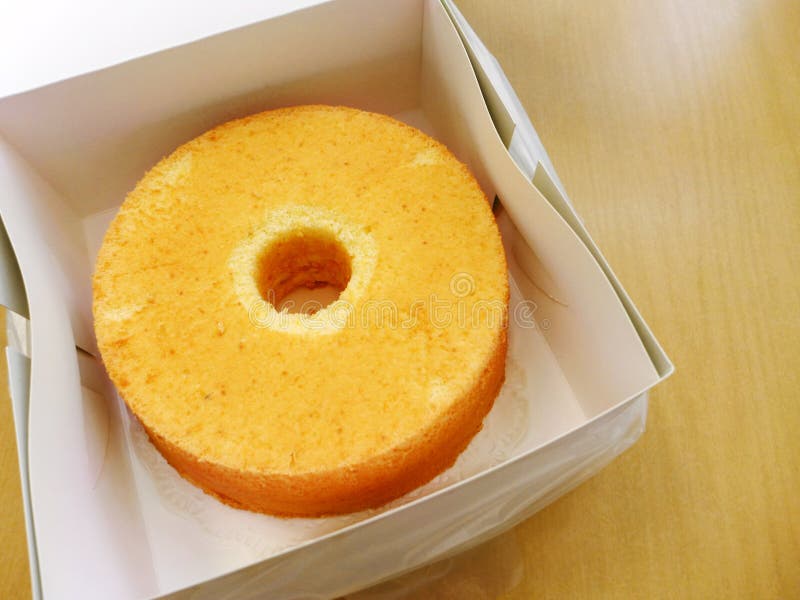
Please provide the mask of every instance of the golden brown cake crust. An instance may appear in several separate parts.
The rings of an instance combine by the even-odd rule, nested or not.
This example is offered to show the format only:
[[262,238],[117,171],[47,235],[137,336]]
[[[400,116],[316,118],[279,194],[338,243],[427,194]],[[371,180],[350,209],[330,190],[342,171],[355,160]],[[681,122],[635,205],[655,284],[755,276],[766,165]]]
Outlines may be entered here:
[[245,473],[216,464],[201,461],[169,441],[148,430],[150,439],[170,464],[186,479],[231,506],[287,517],[314,517],[352,512],[380,506],[422,485],[452,465],[474,436],[480,431],[484,417],[489,411],[504,381],[505,358],[508,341],[504,337],[481,378],[478,386],[456,402],[456,408],[445,423],[438,423],[404,445],[349,468],[302,476],[285,476],[267,473],[257,474]]
[[[303,106],[265,112],[224,124],[183,145],[148,172],[127,198],[108,230],[95,267],[93,307],[98,344],[111,379],[162,455],[182,476],[232,506],[284,516],[320,516],[377,507],[412,490],[451,466],[480,428],[503,382],[507,344],[508,281],[502,243],[487,200],[469,171],[440,143],[389,117],[343,107]],[[279,298],[296,285],[312,287],[322,282],[343,287],[339,300],[304,319],[276,311]],[[451,316],[447,323],[436,318],[437,305]],[[387,322],[373,308],[394,310]]]

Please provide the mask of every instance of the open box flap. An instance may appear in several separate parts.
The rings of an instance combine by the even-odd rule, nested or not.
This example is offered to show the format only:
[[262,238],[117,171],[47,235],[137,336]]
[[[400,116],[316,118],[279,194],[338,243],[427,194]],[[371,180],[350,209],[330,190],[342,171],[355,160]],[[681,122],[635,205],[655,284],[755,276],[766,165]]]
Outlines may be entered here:
[[[647,389],[658,382],[659,376],[615,291],[593,255],[565,220],[546,200],[510,158],[487,110],[476,76],[451,20],[441,11],[434,10],[428,6],[423,44],[432,54],[443,58],[423,64],[423,77],[429,91],[423,98],[423,106],[444,125],[437,132],[448,145],[455,148],[471,147],[476,156],[460,156],[471,166],[477,163],[493,183],[505,208],[525,242],[513,256],[532,285],[527,290],[538,306],[538,313],[557,325],[543,331],[579,397],[595,399],[598,413],[610,397],[624,389],[631,393]],[[555,283],[555,289],[547,289],[546,280]]]
[[546,151],[527,114],[498,62],[491,54],[460,12],[452,0],[442,0],[456,27],[467,50],[496,129],[520,169],[570,226],[590,251],[612,284],[662,380],[672,374],[674,366],[616,276],[589,233],[571,203]]

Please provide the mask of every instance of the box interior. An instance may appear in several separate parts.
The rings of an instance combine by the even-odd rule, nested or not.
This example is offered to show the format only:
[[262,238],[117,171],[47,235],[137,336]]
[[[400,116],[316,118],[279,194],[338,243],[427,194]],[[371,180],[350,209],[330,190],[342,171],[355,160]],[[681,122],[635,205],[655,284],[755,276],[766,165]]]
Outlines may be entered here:
[[[390,516],[406,503],[547,445],[652,386],[659,377],[610,283],[578,237],[515,166],[493,126],[459,36],[438,1],[410,0],[376,5],[365,0],[343,0],[292,13],[12,97],[0,100],[0,182],[18,205],[3,204],[3,218],[18,257],[31,305],[33,373],[30,414],[31,491],[44,590],[64,590],[79,583],[84,596],[143,597],[172,591],[265,559],[334,531]],[[103,233],[125,196],[146,169],[177,146],[220,122],[274,107],[304,103],[344,104],[393,115],[440,139],[474,172],[489,199],[498,194],[502,207],[497,212],[506,247],[512,285],[508,381],[482,432],[453,468],[423,488],[379,510],[327,519],[277,519],[225,507],[182,480],[160,457],[117,396],[98,361],[91,320],[91,272]],[[64,546],[79,533],[87,549],[65,557]]]

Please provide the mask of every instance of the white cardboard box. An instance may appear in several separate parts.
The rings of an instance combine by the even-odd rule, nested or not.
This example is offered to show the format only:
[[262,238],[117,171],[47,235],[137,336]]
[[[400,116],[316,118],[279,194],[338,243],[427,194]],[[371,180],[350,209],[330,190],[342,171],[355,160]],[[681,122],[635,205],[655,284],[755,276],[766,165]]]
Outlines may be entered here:
[[[463,549],[512,526],[596,472],[637,439],[644,427],[648,389],[670,374],[673,368],[577,217],[533,128],[497,64],[449,0],[336,1],[319,4],[0,99],[0,212],[10,244],[0,243],[0,300],[21,316],[12,319],[8,358],[24,490],[34,591],[48,598],[242,597],[325,598],[347,593]],[[512,293],[508,380],[483,429],[454,467],[429,484],[382,509],[327,519],[278,519],[225,507],[183,481],[157,454],[117,396],[98,361],[91,320],[91,271],[103,232],[125,195],[147,168],[178,145],[224,120],[277,106],[304,103],[344,104],[394,115],[441,139],[472,169],[488,196],[502,199],[498,215],[509,259]]]

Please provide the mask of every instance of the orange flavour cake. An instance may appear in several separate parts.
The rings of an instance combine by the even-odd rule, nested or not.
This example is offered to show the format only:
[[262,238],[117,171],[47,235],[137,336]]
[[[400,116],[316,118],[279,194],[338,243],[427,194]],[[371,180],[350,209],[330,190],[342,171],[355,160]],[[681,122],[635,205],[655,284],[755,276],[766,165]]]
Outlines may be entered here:
[[[97,341],[111,379],[162,455],[183,477],[232,506],[284,516],[313,516],[350,512],[381,505],[423,484],[451,465],[478,431],[504,380],[508,294],[506,260],[490,205],[470,172],[439,142],[387,116],[342,107],[301,106],[269,111],[221,125],[185,144],[152,168],[129,194],[107,232],[95,266],[93,308]],[[288,310],[281,304],[297,290],[323,285],[340,293],[333,302]]]

